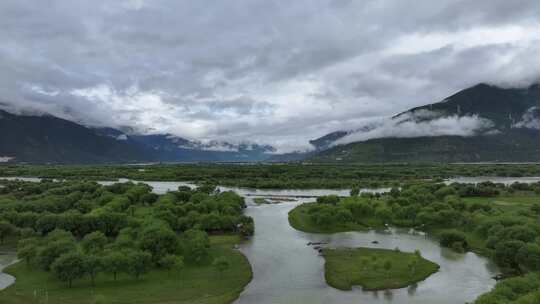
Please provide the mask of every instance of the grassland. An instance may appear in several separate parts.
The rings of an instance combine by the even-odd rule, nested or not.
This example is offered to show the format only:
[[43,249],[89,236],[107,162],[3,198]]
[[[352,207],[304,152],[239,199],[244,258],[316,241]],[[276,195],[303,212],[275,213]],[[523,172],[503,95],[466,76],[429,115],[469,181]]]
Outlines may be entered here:
[[[423,280],[439,270],[438,265],[419,256],[414,253],[408,253],[392,250],[364,248],[350,249],[325,249],[323,253],[325,260],[325,278],[327,283],[333,287],[342,290],[351,290],[352,286],[360,286],[365,290],[379,290],[403,288]],[[383,265],[388,262],[391,266],[387,269]]]
[[234,301],[250,281],[252,277],[251,267],[246,258],[239,252],[232,249],[232,245],[239,242],[238,236],[212,236],[210,255],[213,259],[224,255],[230,263],[229,269],[220,274],[211,265],[203,266],[188,266],[180,272],[160,270],[154,270],[137,280],[130,276],[122,275],[115,282],[110,275],[102,274],[97,278],[95,287],[91,286],[89,279],[75,281],[73,288],[67,288],[66,284],[53,277],[51,273],[29,269],[24,263],[17,263],[4,271],[18,278],[15,284],[0,292],[0,303],[5,304],[55,303],[75,304],[112,303],[118,304],[125,303],[157,303],[161,304],[168,303],[225,304]]

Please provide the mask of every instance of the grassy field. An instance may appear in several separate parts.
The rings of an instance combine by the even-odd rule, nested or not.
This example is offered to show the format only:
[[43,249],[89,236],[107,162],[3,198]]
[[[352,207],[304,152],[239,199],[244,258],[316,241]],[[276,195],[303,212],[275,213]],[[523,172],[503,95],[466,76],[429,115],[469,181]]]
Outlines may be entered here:
[[529,209],[532,205],[536,203],[540,203],[540,196],[536,195],[522,195],[519,194],[510,196],[486,197],[466,197],[462,199],[468,203],[488,203],[492,206],[503,210],[506,209],[510,209],[514,211],[521,209]]
[[220,274],[211,265],[205,266],[188,266],[180,273],[172,271],[154,270],[137,280],[126,275],[119,276],[118,281],[114,282],[111,275],[101,274],[97,279],[95,288],[91,286],[89,279],[77,280],[71,289],[67,288],[66,284],[56,279],[50,273],[29,270],[24,263],[17,263],[5,271],[18,279],[15,284],[0,292],[0,304],[60,303],[70,304],[125,303],[176,303],[219,304],[230,303],[235,300],[250,281],[252,277],[251,267],[246,258],[238,251],[231,249],[231,245],[239,243],[239,236],[211,236],[212,247],[211,252],[211,257],[225,256],[231,264],[229,269]]
[[[352,249],[346,248],[344,249],[325,249],[323,253],[325,260],[325,278],[327,283],[333,287],[342,290],[351,290],[352,286],[361,286],[365,290],[380,290],[402,288],[413,284],[423,280],[439,270],[439,265],[420,257],[418,257],[413,253],[406,253],[393,250],[362,248]],[[383,265],[385,261],[389,261],[392,265],[390,269],[386,270]],[[413,268],[409,268],[409,263],[417,258],[418,263]]]
[[350,231],[364,231],[370,228],[368,225],[354,224],[349,223],[339,224],[335,224],[326,227],[318,225],[315,222],[314,223],[307,212],[311,203],[307,203],[298,206],[289,212],[288,216],[288,220],[290,225],[297,230],[310,233],[334,233]]

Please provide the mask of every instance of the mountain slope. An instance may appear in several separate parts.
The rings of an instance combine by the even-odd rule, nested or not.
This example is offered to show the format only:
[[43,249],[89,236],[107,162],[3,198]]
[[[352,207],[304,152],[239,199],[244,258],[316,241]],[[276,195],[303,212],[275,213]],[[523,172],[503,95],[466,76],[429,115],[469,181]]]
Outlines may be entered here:
[[447,116],[454,115],[463,116],[476,114],[493,122],[498,129],[509,129],[523,117],[531,108],[540,106],[540,85],[533,85],[527,88],[521,89],[512,88],[508,89],[498,87],[485,84],[480,84],[461,91],[451,96],[440,102],[419,107],[414,108],[394,116],[394,118],[399,118],[405,115],[414,114],[423,111],[428,111],[436,113],[440,116]]
[[232,144],[225,142],[214,141],[203,143],[186,139],[168,134],[145,135],[135,134],[129,134],[113,128],[89,128],[73,122],[50,115],[17,115],[0,109],[0,162],[61,163],[117,163],[163,161],[173,162],[194,161],[259,161],[268,159],[275,150],[272,146],[252,144]]
[[8,157],[17,162],[25,162],[42,163],[46,162],[59,163],[93,163],[149,161],[152,157],[139,147],[127,144],[123,141],[98,134],[93,130],[73,122],[49,115],[32,116],[28,115],[16,115],[0,109],[0,157]]
[[244,162],[253,161],[262,161],[268,159],[274,151],[273,147],[266,145],[250,144],[246,143],[242,144],[232,144],[227,142],[213,141],[205,143],[194,141],[168,134],[158,134],[154,135],[130,135],[129,138],[153,151],[161,161],[221,161],[225,162],[230,161]]
[[[518,162],[527,161],[540,161],[540,86],[536,85],[520,89],[506,89],[484,84],[480,84],[457,93],[437,103],[414,108],[396,115],[377,127],[345,132],[330,145],[329,149],[320,152],[309,159],[314,162],[455,162],[508,161]],[[464,124],[472,122],[478,123],[470,126]]]

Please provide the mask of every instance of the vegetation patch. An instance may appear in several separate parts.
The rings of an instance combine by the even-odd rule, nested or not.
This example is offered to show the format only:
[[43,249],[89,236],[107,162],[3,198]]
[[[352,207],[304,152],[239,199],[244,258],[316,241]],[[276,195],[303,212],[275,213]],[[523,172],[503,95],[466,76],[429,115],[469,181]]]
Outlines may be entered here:
[[535,304],[540,303],[540,274],[536,273],[532,273],[527,275],[508,279],[501,282],[490,292],[479,297],[474,303],[477,304]]
[[236,299],[250,281],[252,276],[250,265],[246,258],[238,251],[231,249],[232,243],[224,242],[223,238],[219,237],[211,247],[209,251],[210,258],[214,260],[220,259],[226,261],[224,269],[212,264],[201,266],[188,264],[182,269],[153,269],[138,279],[126,273],[119,273],[116,282],[111,274],[100,273],[96,278],[93,287],[89,276],[75,281],[71,288],[67,288],[66,283],[56,279],[53,274],[44,271],[32,269],[21,262],[10,267],[4,271],[18,278],[15,284],[0,292],[1,303],[10,304],[45,303],[63,303],[69,304],[112,303],[186,303],[219,304],[231,303]]
[[42,177],[64,179],[111,180],[126,178],[143,181],[191,181],[197,183],[212,183],[227,186],[235,186],[272,189],[285,188],[291,189],[300,188],[306,189],[313,188],[332,188],[336,189],[351,188],[355,186],[366,188],[391,187],[406,183],[428,180],[438,180],[451,177],[462,176],[499,176],[503,177],[540,176],[540,164],[359,164],[335,165],[323,164],[255,164],[247,166],[228,164],[180,164],[176,165],[148,165],[142,171],[140,166],[108,165],[95,166],[21,165],[0,165],[0,176],[15,176]]
[[253,199],[254,203],[258,205],[268,204],[272,204],[272,202],[265,198],[261,197],[257,197]]
[[193,190],[185,186],[160,196],[154,194],[151,187],[145,184],[121,183],[105,186],[90,181],[67,181],[57,182],[46,180],[39,183],[16,181],[0,181],[0,245],[11,247],[22,261],[5,270],[17,278],[15,284],[0,292],[1,302],[6,304],[37,303],[230,303],[237,297],[251,278],[251,268],[246,258],[232,247],[254,232],[253,219],[242,214],[246,204],[242,197],[232,192],[218,192],[215,186],[204,185]]
[[351,249],[348,248],[344,249],[324,249],[323,254],[325,261],[325,278],[327,283],[333,287],[342,290],[351,290],[353,286],[360,286],[365,290],[380,290],[402,288],[424,280],[432,274],[437,272],[439,268],[437,264],[422,258],[419,252],[413,253],[407,253],[396,250],[361,248]]
[[298,206],[289,212],[288,219],[290,225],[297,230],[310,233],[335,233],[349,231],[358,231],[365,230],[369,227],[359,223],[345,222],[338,222],[337,220],[329,219],[327,223],[322,224],[313,217],[313,212],[311,208],[317,204],[313,203],[306,203]]
[[540,183],[525,184],[515,183],[508,185],[487,182],[476,184],[450,184],[425,181],[419,183],[403,185],[400,189],[394,188],[388,193],[372,194],[352,192],[350,197],[335,198],[331,197],[321,198],[315,203],[301,205],[289,213],[290,224],[297,229],[309,232],[334,232],[357,230],[359,226],[374,227],[386,225],[411,228],[422,230],[438,237],[441,245],[459,252],[474,251],[492,259],[502,272],[501,277],[523,276],[540,273],[540,194]]

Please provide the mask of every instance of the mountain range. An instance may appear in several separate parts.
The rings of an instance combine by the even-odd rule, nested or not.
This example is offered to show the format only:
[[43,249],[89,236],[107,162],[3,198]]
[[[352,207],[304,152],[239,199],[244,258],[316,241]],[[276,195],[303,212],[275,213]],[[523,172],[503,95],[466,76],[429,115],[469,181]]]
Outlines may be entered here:
[[0,162],[35,163],[122,163],[155,162],[200,161],[259,161],[267,159],[274,150],[271,146],[260,145],[248,143],[237,144],[215,141],[205,143],[189,140],[169,134],[145,135],[127,133],[113,128],[93,128],[47,114],[14,114],[0,109]]
[[376,162],[517,162],[540,161],[540,85],[532,85],[526,88],[505,88],[484,84],[480,84],[459,92],[439,102],[410,109],[378,123],[374,123],[355,130],[337,131],[313,141],[320,152],[308,157],[311,162],[355,162],[359,163]]
[[16,114],[0,109],[0,162],[57,163],[123,163],[146,162],[219,161],[297,161],[341,163],[402,162],[513,162],[540,161],[540,85],[534,85],[524,88],[503,88],[483,83],[461,91],[438,102],[410,109],[387,118],[374,121],[352,130],[339,130],[310,141],[314,149],[309,152],[296,152],[276,155],[276,149],[269,145],[261,145],[248,142],[237,144],[216,140],[208,142],[187,139],[170,134],[138,134],[129,129],[121,130],[105,127],[93,128],[47,114]]

